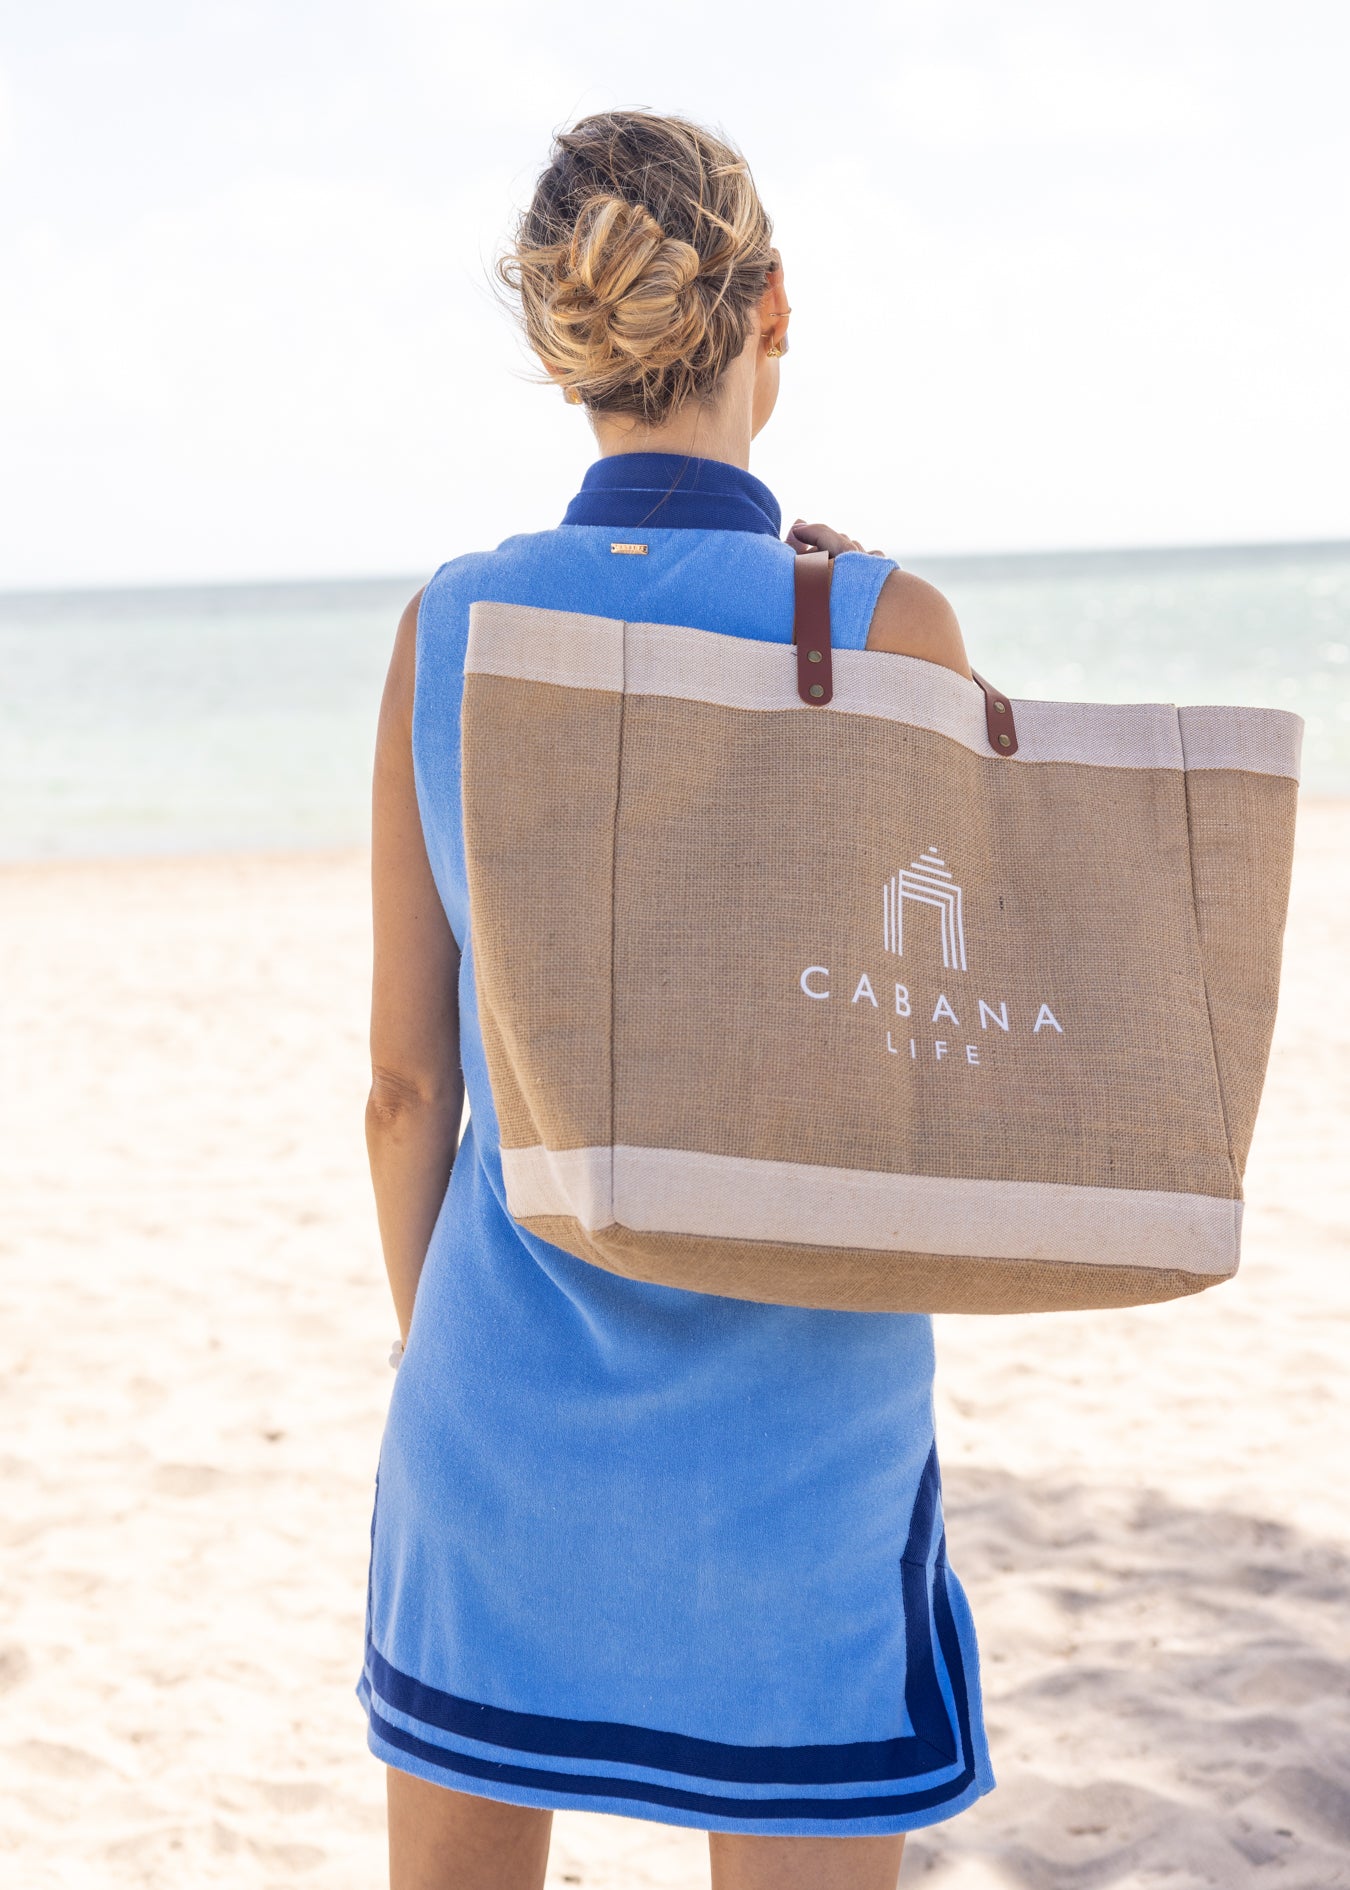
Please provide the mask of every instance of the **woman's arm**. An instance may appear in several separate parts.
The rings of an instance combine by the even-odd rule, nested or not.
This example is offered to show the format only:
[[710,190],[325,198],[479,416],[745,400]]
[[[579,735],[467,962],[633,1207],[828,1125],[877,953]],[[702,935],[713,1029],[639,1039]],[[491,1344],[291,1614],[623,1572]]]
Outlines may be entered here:
[[428,863],[414,786],[411,737],[419,593],[406,608],[399,625],[379,716],[373,788],[372,865],[374,964],[371,1029],[372,1084],[366,1110],[366,1135],[384,1257],[402,1339],[407,1339],[419,1276],[455,1157],[465,1092],[459,1056],[458,1001],[459,953]]
[[[911,573],[893,569],[887,576],[876,601],[865,648],[918,657],[946,667],[967,678],[972,676],[957,617],[948,600],[937,588]],[[861,543],[827,526],[797,520],[785,541],[797,551],[824,549],[836,555],[847,550],[863,551]]]

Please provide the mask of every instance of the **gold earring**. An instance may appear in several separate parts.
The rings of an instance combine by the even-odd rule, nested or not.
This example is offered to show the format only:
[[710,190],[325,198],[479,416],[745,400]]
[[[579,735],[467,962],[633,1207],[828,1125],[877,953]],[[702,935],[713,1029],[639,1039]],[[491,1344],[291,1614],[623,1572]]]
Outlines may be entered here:
[[781,341],[769,347],[766,351],[767,358],[780,358],[788,352],[788,341],[785,334]]
[[565,401],[569,404],[582,404],[582,397],[579,389],[574,386],[569,386],[564,389],[564,395]]

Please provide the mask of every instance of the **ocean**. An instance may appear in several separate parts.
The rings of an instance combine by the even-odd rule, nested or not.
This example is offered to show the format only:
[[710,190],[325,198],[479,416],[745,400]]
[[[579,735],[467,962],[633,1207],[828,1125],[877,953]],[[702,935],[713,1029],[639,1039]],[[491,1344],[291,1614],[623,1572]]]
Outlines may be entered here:
[[[379,696],[396,622],[418,578],[0,595],[0,860],[357,846],[368,837],[369,774]],[[1013,697],[1251,704],[1292,709],[1306,718],[1303,787],[1310,793],[1350,796],[1350,543],[901,560],[945,590],[958,612],[973,665]]]

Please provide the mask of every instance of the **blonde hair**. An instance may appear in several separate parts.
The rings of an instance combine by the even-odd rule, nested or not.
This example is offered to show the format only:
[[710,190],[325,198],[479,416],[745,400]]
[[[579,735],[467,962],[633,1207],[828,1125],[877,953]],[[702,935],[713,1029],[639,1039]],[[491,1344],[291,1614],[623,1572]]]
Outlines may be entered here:
[[729,144],[689,121],[634,111],[592,115],[556,137],[551,156],[496,272],[518,298],[527,338],[545,367],[572,397],[598,413],[637,415],[650,425],[672,417],[689,398],[705,399],[744,344],[769,271],[771,226],[743,157]]

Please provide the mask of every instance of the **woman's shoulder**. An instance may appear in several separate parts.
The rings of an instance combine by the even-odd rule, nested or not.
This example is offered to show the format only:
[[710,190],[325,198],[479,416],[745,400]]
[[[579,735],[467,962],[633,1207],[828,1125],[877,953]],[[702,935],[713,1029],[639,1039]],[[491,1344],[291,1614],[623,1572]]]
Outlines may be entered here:
[[528,594],[557,563],[559,533],[556,529],[513,534],[492,548],[467,551],[442,562],[419,594],[424,631],[428,622],[453,616],[475,600],[512,601],[521,593],[519,601],[528,601]]
[[414,674],[428,686],[440,680],[456,682],[461,671],[471,608],[475,602],[537,603],[541,580],[551,567],[547,548],[556,533],[540,532],[511,535],[493,548],[464,552],[442,562],[404,607],[395,638],[394,663],[410,693]]
[[887,575],[876,600],[865,648],[912,656],[940,664],[968,677],[970,669],[959,622],[951,604],[938,588],[915,574],[895,567]]
[[448,606],[490,577],[501,566],[502,558],[517,541],[509,538],[493,549],[478,549],[457,554],[439,565],[418,594],[430,606]]
[[955,611],[938,588],[875,552],[866,552],[858,540],[826,524],[795,520],[786,541],[795,554],[822,548],[835,555],[835,587],[846,574],[852,582],[843,587],[855,607],[864,605],[863,623],[853,619],[866,649],[909,656],[943,665],[968,678],[971,672]]

